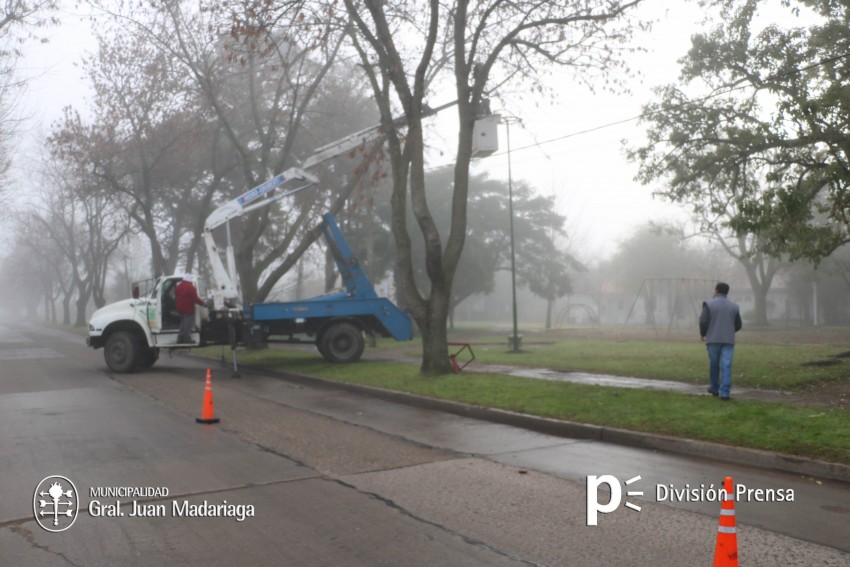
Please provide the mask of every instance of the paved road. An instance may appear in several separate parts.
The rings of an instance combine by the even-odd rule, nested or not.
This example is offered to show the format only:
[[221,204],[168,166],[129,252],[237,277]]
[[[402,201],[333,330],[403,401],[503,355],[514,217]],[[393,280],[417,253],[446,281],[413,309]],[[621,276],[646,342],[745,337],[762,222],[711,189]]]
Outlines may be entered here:
[[[741,565],[850,565],[850,486],[838,483],[546,435],[366,398],[336,390],[306,387],[271,376],[248,374],[236,381],[214,368],[215,409],[220,425],[196,425],[203,394],[204,366],[187,357],[164,358],[149,372],[112,377],[99,354],[83,348],[79,335],[19,325],[0,327],[0,505],[0,565],[466,565],[685,566],[710,564],[715,541],[719,503],[657,502],[657,486],[696,487],[718,483],[727,473],[752,488],[794,489],[794,503],[737,502]],[[33,494],[40,479],[61,474],[76,483],[80,511],[72,527],[59,533],[44,531],[33,518]],[[587,475],[642,476],[626,490],[642,490],[645,496],[623,497],[641,508],[639,512],[623,507],[600,517],[598,527],[587,526]],[[254,517],[180,517],[180,510],[206,503],[214,508],[226,501],[233,510],[253,507]],[[105,498],[92,493],[111,487],[167,489],[169,495],[151,498]],[[123,517],[100,517],[89,501],[122,502]],[[130,517],[133,499],[161,517]]]

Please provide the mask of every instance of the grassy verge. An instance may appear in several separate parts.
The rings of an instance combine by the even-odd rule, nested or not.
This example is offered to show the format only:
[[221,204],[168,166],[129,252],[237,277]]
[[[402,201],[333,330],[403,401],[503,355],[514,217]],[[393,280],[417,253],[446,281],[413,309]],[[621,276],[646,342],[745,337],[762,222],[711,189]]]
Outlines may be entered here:
[[[349,365],[328,364],[314,354],[282,349],[240,352],[241,363],[321,377],[547,417],[722,443],[850,464],[850,415],[845,411],[830,409],[814,409],[788,405],[739,400],[727,404],[706,396],[693,396],[664,392],[601,387],[519,378],[501,375],[466,373],[433,378],[420,377],[416,365],[382,361],[364,361]],[[207,354],[217,358],[219,349],[210,349]]]
[[[452,331],[450,340],[471,343],[478,363],[545,368],[697,383],[703,383],[707,381],[708,363],[705,347],[692,333],[658,337],[650,333],[632,333],[624,337],[610,330],[593,332],[562,330],[525,334],[521,353],[508,353],[507,335],[468,329]],[[850,359],[841,359],[834,356],[850,349],[850,333],[845,329],[827,335],[822,331],[817,334],[818,342],[804,342],[815,335],[806,334],[789,337],[787,332],[776,331],[744,333],[736,346],[732,384],[743,387],[782,390],[792,390],[808,384],[850,379]],[[392,341],[379,341],[379,349],[407,353],[416,359],[420,348],[418,343],[396,343]]]
[[[527,344],[519,354],[508,353],[506,348],[485,345],[474,349],[479,362],[486,363],[544,367],[559,370],[583,371],[608,374],[690,382],[706,382],[708,363],[705,347],[700,341],[691,343],[644,341],[615,341],[584,339],[555,342],[541,345]],[[768,389],[790,389],[809,383],[844,378],[850,374],[847,366],[837,359],[836,364],[820,366],[809,364],[827,359],[847,347],[826,344],[816,345],[740,344],[736,346],[733,373],[734,385]]]

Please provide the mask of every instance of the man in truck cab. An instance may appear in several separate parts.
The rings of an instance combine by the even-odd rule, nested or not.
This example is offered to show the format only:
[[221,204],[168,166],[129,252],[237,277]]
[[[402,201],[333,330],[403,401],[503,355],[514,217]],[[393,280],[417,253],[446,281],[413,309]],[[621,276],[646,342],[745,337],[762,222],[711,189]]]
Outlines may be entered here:
[[177,344],[191,344],[192,340],[191,335],[195,319],[195,304],[205,306],[204,301],[200,298],[193,283],[193,275],[186,273],[183,277],[182,281],[176,286],[176,309],[180,316],[180,325],[177,340]]

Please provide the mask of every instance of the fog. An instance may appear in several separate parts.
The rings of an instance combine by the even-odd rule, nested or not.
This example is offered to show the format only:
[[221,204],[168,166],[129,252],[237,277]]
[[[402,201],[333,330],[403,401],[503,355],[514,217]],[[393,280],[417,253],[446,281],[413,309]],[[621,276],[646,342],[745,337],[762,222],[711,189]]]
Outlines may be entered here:
[[[848,304],[850,253],[843,247],[818,266],[805,262],[791,263],[748,258],[752,269],[723,250],[718,242],[701,236],[686,208],[653,198],[654,187],[635,182],[636,166],[624,157],[623,142],[638,143],[645,135],[636,120],[655,86],[677,79],[677,60],[688,51],[690,35],[701,28],[702,11],[693,3],[672,3],[667,7],[647,6],[646,15],[657,20],[652,30],[636,42],[644,50],[634,54],[629,65],[638,72],[625,93],[594,92],[555,72],[551,78],[558,94],[553,98],[535,98],[528,93],[509,93],[505,104],[493,110],[513,120],[509,147],[504,123],[499,128],[500,151],[475,163],[472,171],[507,183],[509,159],[513,183],[526,183],[540,195],[551,197],[558,212],[565,217],[566,236],[557,243],[583,266],[570,272],[571,291],[548,302],[521,285],[518,291],[518,319],[526,329],[611,325],[644,327],[660,330],[695,327],[701,302],[709,298],[717,280],[731,284],[731,298],[740,304],[746,325],[841,325],[850,323]],[[80,321],[77,312],[94,308],[94,298],[77,307],[73,284],[56,284],[47,291],[31,284],[44,276],[22,257],[13,257],[21,231],[14,219],[44,208],[43,141],[66,107],[71,105],[85,117],[91,113],[91,89],[79,66],[80,59],[96,47],[86,21],[69,4],[62,15],[62,25],[50,32],[51,42],[29,45],[19,70],[28,83],[20,102],[21,116],[25,118],[15,157],[13,176],[6,197],[11,212],[3,220],[6,258],[0,286],[6,299],[2,309],[14,316],[42,317],[62,322]],[[507,324],[512,318],[509,270],[504,261],[497,270],[493,292],[473,294],[456,305],[452,318],[455,325],[482,323]],[[104,300],[111,301],[127,296],[130,281],[150,276],[150,253],[135,233],[122,244],[104,281]],[[271,294],[272,299],[294,299],[326,290],[324,258],[320,248],[308,253],[298,270],[284,277]],[[454,112],[445,112],[432,120],[427,134],[431,169],[446,165],[455,139]],[[381,270],[376,285],[385,294],[393,297],[392,277]],[[216,193],[217,205],[239,193]],[[438,105],[451,97],[437,92],[432,101]],[[51,254],[46,251],[40,262],[51,264]],[[492,222],[507,223],[505,217]]]

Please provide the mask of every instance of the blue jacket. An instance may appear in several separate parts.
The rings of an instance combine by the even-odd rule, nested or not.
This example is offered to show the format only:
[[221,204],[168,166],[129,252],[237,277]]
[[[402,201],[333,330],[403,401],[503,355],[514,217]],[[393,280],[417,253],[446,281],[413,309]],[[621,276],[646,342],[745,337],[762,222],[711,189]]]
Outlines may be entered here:
[[703,303],[703,307],[699,322],[700,333],[707,344],[716,343],[735,344],[735,333],[742,328],[742,322],[738,305],[732,302],[724,295],[719,294],[710,300]]

